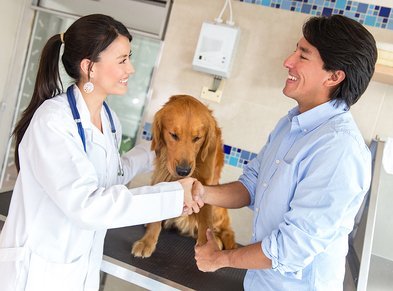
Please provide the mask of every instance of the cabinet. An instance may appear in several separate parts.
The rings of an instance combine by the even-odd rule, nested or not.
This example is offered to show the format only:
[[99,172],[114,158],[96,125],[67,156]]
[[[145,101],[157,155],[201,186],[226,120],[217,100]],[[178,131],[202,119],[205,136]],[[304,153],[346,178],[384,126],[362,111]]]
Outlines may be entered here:
[[393,213],[390,208],[393,202],[393,175],[386,173],[382,165],[382,159],[384,148],[384,141],[373,141],[371,147],[371,151],[375,153],[372,183],[371,187],[356,235],[350,241],[350,250],[349,254],[351,270],[354,281],[358,291],[384,291],[392,290],[393,282],[393,250],[391,246],[393,245],[393,232],[390,230],[393,222]]

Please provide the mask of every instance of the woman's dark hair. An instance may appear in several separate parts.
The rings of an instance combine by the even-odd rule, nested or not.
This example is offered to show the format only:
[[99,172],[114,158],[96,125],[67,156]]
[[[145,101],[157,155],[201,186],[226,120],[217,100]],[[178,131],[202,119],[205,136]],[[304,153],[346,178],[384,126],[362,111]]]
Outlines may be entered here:
[[366,89],[374,72],[377,55],[377,50],[375,40],[371,33],[363,26],[354,20],[340,15],[333,15],[329,17],[311,17],[303,26],[303,34],[306,40],[312,45],[317,48],[324,63],[324,69],[328,71],[333,71],[340,70],[344,71],[346,76],[337,89],[331,94],[330,99],[343,100],[349,107],[357,102]]
[[123,24],[109,16],[100,14],[93,14],[82,17],[74,22],[63,35],[59,34],[52,36],[45,45],[42,51],[33,94],[30,103],[23,113],[13,132],[15,139],[15,162],[18,172],[20,167],[19,162],[18,147],[33,116],[38,107],[46,100],[54,97],[64,91],[60,77],[58,64],[61,44],[64,42],[64,51],[62,60],[66,73],[78,83],[80,80],[80,62],[84,59],[90,59],[89,73],[93,63],[99,61],[99,55],[103,51],[120,35],[127,37],[131,43],[132,37],[127,29]]

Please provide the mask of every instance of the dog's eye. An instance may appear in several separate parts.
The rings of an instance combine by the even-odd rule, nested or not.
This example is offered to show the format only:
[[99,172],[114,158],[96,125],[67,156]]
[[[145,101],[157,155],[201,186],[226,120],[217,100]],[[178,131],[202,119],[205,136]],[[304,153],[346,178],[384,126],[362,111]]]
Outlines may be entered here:
[[178,141],[179,139],[178,135],[175,133],[170,133],[171,137],[175,140]]
[[192,140],[194,143],[201,139],[201,137],[194,137]]

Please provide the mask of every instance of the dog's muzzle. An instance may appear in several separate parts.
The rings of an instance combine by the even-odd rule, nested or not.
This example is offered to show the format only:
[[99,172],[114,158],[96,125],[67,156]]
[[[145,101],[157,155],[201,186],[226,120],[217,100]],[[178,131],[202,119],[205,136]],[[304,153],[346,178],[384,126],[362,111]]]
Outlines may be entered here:
[[176,166],[176,173],[180,176],[184,177],[190,174],[191,170],[191,167],[187,164],[189,163],[182,162],[181,164]]

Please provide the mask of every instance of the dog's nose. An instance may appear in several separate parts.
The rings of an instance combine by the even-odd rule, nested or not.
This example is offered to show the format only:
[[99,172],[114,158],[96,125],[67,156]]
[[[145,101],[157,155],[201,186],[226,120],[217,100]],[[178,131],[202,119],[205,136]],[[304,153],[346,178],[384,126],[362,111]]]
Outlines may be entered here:
[[176,165],[176,171],[179,176],[183,176],[183,177],[188,175],[190,173],[191,169],[191,167],[187,165],[186,166],[182,165],[178,165],[177,167]]

